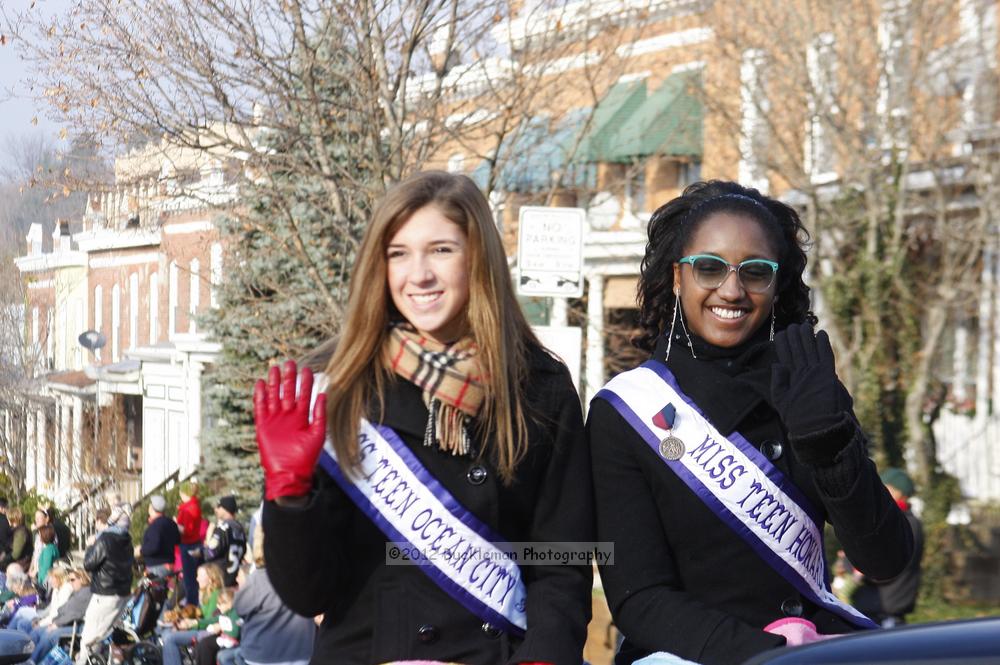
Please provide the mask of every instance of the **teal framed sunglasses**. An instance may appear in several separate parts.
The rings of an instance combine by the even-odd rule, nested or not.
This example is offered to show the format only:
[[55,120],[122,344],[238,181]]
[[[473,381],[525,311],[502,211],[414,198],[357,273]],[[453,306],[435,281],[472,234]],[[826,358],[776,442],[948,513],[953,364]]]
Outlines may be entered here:
[[696,254],[682,257],[677,263],[691,265],[696,283],[701,287],[707,289],[718,289],[725,281],[731,272],[735,272],[741,285],[746,291],[754,293],[762,293],[767,291],[773,283],[779,267],[778,263],[770,260],[762,259],[748,259],[736,265],[731,264],[717,256],[704,254]]

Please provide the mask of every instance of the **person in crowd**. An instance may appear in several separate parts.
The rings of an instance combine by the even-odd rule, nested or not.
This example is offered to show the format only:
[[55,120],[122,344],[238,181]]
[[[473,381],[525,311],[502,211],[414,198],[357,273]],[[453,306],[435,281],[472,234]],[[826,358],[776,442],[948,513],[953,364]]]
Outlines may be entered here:
[[244,562],[249,564],[252,570],[255,566],[255,557],[254,552],[257,551],[255,538],[258,533],[262,533],[261,523],[263,507],[263,502],[261,502],[251,515],[248,525],[247,532],[248,536],[247,551],[244,557]]
[[225,588],[220,591],[217,606],[218,613],[215,622],[207,626],[206,630],[209,634],[199,639],[194,651],[195,665],[216,665],[219,652],[225,650],[232,650],[238,645],[241,629],[241,621],[233,606],[234,593],[231,589]]
[[198,587],[196,577],[197,568],[200,562],[200,558],[203,541],[200,529],[202,518],[201,506],[197,494],[197,486],[188,480],[180,484],[179,491],[181,502],[177,509],[176,521],[180,535],[179,548],[185,599],[196,599],[198,595]]
[[[353,271],[348,309],[339,341],[315,350],[301,374],[292,360],[270,370],[266,381],[258,381],[254,395],[256,433],[267,488],[263,516],[268,581],[289,608],[305,616],[325,614],[313,654],[313,662],[364,663],[408,660],[459,661],[468,665],[491,663],[580,663],[591,606],[591,566],[522,566],[510,559],[494,570],[492,583],[473,582],[458,561],[464,551],[502,559],[495,543],[505,541],[592,542],[592,485],[579,401],[566,367],[543,348],[528,325],[515,298],[502,241],[485,197],[469,177],[426,171],[390,188],[374,213]],[[439,548],[453,548],[454,558],[392,566],[386,553],[420,539],[414,528],[423,526]],[[325,369],[312,413],[313,369]]]
[[92,595],[85,614],[84,625],[80,640],[81,648],[76,662],[82,665],[87,663],[90,649],[107,634],[128,599],[133,579],[132,567],[134,563],[133,548],[127,527],[123,527],[119,510],[115,525],[110,523],[112,508],[100,508],[95,513],[96,532],[84,554],[83,568],[90,575]]
[[[10,561],[10,557],[12,542],[12,530],[7,517],[8,505],[7,497],[0,496],[0,569],[4,569]],[[0,578],[0,587],[4,581]]]
[[853,605],[869,616],[885,628],[895,627],[906,623],[906,616],[914,611],[919,593],[924,540],[922,521],[911,512],[910,499],[914,492],[914,483],[904,469],[890,467],[880,474],[881,480],[908,522],[914,536],[914,550],[911,558],[903,571],[893,579],[880,582],[865,576],[852,596]]
[[172,570],[174,559],[174,552],[180,541],[180,535],[177,523],[163,514],[166,509],[166,499],[161,495],[156,494],[151,496],[149,501],[147,526],[143,536],[142,543],[136,547],[135,555],[141,557],[148,573],[164,578]]
[[114,490],[110,490],[105,493],[105,499],[110,510],[108,521],[109,526],[123,529],[127,531],[131,526],[131,520],[133,508],[131,504],[123,500],[121,494]]
[[45,508],[40,506],[35,510],[32,530],[33,534],[33,544],[32,557],[29,569],[29,574],[33,579],[37,579],[39,558],[44,547],[40,532],[42,527],[48,524],[48,514]]
[[33,628],[40,624],[47,618],[54,616],[59,609],[68,599],[72,591],[72,585],[66,581],[67,571],[65,567],[53,566],[49,572],[47,579],[47,585],[50,590],[48,603],[33,616],[25,615],[22,611],[20,619],[11,622],[10,628],[30,634]]
[[270,581],[265,563],[263,530],[258,530],[255,539],[254,563],[256,568],[247,578],[245,583],[235,595],[233,607],[236,613],[243,621],[239,651],[241,658],[250,665],[271,664],[296,665],[307,665],[312,655],[317,628],[312,619],[295,613],[282,602]]
[[38,530],[41,546],[37,564],[37,581],[40,587],[45,589],[48,576],[51,569],[58,556],[58,549],[55,543],[56,534],[54,527],[49,524],[43,524]]
[[876,579],[891,579],[903,569],[913,550],[910,528],[879,479],[848,393],[836,376],[834,357],[826,332],[816,332],[803,275],[806,264],[804,227],[794,209],[734,182],[695,182],[652,215],[639,283],[641,333],[636,344],[653,355],[649,361],[612,379],[592,400],[587,423],[596,496],[598,541],[614,542],[614,564],[601,567],[601,577],[615,624],[626,637],[615,663],[681,658],[708,665],[736,664],[762,651],[874,626],[873,622],[831,594],[825,578],[823,528],[829,521],[854,565]]
[[162,635],[164,665],[182,665],[182,660],[180,649],[189,645],[194,641],[208,635],[206,631],[209,625],[217,622],[218,610],[218,598],[225,585],[221,568],[212,562],[200,565],[197,572],[201,618],[183,618],[178,620],[174,630],[165,631]]
[[16,572],[12,575],[8,575],[7,584],[9,590],[13,595],[5,601],[0,617],[0,626],[13,627],[20,620],[26,619],[30,621],[35,616],[38,597],[35,587],[29,575],[22,572]]
[[67,582],[71,588],[71,592],[66,602],[50,617],[43,618],[31,632],[31,637],[36,646],[32,656],[34,662],[39,663],[58,641],[62,637],[71,635],[80,630],[92,597],[91,582],[89,575],[85,570],[71,569],[67,574]]
[[42,526],[49,525],[55,530],[55,538],[54,542],[57,548],[58,554],[57,558],[66,558],[72,545],[72,535],[65,521],[61,519],[56,509],[49,505],[41,505],[35,510],[34,525],[36,535],[35,542],[34,562],[37,568],[37,557],[40,553],[43,544],[39,540],[38,533]]
[[8,564],[4,571],[4,579],[5,583],[2,589],[0,589],[0,605],[4,604],[9,600],[15,597],[16,594],[10,589],[10,585],[21,575],[27,575],[23,567],[20,563],[13,562]]
[[49,506],[45,508],[46,518],[46,523],[52,526],[55,532],[55,541],[58,551],[58,558],[66,558],[69,554],[72,544],[72,535],[68,526],[57,511],[55,507]]
[[33,540],[29,529],[24,523],[24,516],[22,510],[16,506],[8,509],[7,516],[12,532],[11,539],[10,562],[17,563],[27,572],[31,563],[33,551]]
[[235,517],[238,511],[237,501],[233,495],[221,496],[215,507],[216,522],[206,538],[203,550],[205,563],[214,563],[222,569],[226,587],[235,587],[237,574],[246,549],[247,537],[243,526]]

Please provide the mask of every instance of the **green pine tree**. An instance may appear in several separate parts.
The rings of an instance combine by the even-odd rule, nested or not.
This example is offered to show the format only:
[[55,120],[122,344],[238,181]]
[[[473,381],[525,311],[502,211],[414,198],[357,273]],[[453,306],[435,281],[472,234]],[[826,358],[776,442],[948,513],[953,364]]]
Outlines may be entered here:
[[353,258],[375,194],[382,186],[358,164],[359,136],[349,73],[350,60],[340,44],[315,50],[310,69],[302,75],[304,100],[311,100],[312,108],[288,109],[270,125],[293,129],[264,131],[265,159],[249,167],[254,175],[243,188],[237,207],[217,220],[227,249],[223,282],[218,292],[218,307],[205,316],[203,322],[223,348],[217,364],[203,376],[203,393],[210,422],[202,438],[202,478],[211,494],[238,493],[246,503],[259,500],[263,488],[253,428],[252,395],[254,380],[264,377],[269,366],[290,358],[299,358],[338,332]]

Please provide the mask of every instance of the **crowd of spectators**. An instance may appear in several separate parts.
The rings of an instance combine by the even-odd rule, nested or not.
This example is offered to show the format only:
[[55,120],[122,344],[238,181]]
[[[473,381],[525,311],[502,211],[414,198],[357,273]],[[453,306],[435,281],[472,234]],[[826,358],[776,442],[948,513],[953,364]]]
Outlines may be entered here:
[[146,525],[139,543],[131,537],[132,506],[113,493],[106,495],[107,507],[95,511],[95,534],[88,540],[79,564],[70,563],[71,533],[43,507],[36,511],[33,530],[26,525],[22,511],[0,500],[0,626],[29,633],[36,647],[31,659],[38,664],[56,647],[65,650],[70,639],[80,647],[75,659],[81,665],[109,634],[133,593],[137,569],[160,578],[176,579],[176,586],[159,619],[155,639],[162,647],[163,665],[306,664],[311,656],[316,630],[315,620],[297,615],[282,604],[268,578],[263,557],[263,534],[258,520],[249,521],[252,549],[248,552],[247,527],[238,518],[239,509],[234,496],[219,497],[214,509],[216,520],[212,525],[202,518],[196,485],[183,483],[176,518],[171,517],[165,498],[157,494],[150,497]]

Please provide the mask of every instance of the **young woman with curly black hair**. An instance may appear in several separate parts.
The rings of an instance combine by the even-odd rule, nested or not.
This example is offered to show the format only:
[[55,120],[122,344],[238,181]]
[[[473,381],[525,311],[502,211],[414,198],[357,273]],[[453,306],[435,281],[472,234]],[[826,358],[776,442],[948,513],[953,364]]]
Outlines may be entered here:
[[836,375],[832,350],[825,332],[814,333],[816,318],[809,309],[809,289],[803,281],[807,234],[793,208],[730,181],[695,183],[652,215],[639,286],[641,334],[635,342],[653,355],[648,362],[611,380],[592,402],[587,423],[597,504],[598,540],[614,542],[615,562],[600,570],[614,622],[626,638],[615,663],[695,661],[707,665],[738,663],[762,650],[814,640],[874,625],[828,592],[822,542],[823,524],[830,522],[853,563],[868,575],[884,580],[901,572],[912,553],[908,524],[880,482],[852,408],[852,400]]

